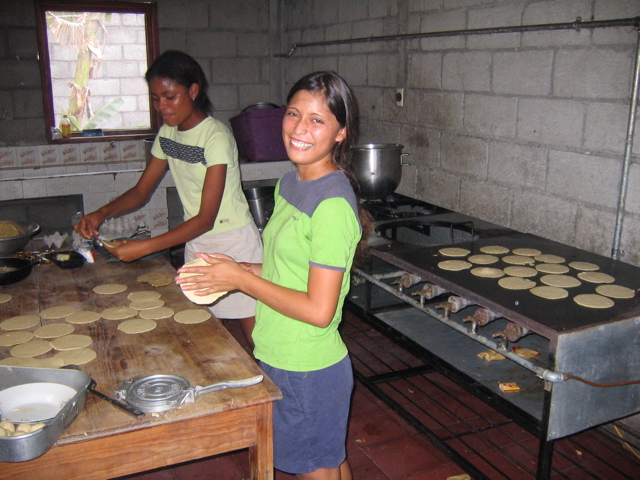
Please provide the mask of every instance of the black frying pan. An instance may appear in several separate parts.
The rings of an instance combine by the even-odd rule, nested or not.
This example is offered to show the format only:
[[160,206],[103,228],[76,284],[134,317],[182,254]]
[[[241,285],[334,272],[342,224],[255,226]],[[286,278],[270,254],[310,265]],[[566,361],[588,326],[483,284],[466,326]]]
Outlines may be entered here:
[[31,274],[33,267],[33,262],[30,260],[18,258],[0,258],[0,286],[17,282],[26,278]]

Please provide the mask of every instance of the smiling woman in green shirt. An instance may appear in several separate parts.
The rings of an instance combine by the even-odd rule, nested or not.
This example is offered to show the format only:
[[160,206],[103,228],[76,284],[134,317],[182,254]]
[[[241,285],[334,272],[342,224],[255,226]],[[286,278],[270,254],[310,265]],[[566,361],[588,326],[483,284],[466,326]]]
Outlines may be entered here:
[[283,122],[283,138],[289,157],[298,168],[282,178],[276,187],[274,211],[263,233],[265,252],[262,264],[237,263],[226,255],[197,254],[212,265],[183,271],[202,274],[194,284],[184,289],[205,289],[202,293],[238,289],[258,299],[254,333],[255,355],[264,370],[283,392],[283,399],[274,405],[274,463],[277,468],[306,480],[348,480],[352,478],[345,451],[346,432],[353,377],[347,349],[337,330],[342,318],[342,306],[349,287],[349,274],[363,230],[356,193],[357,185],[348,165],[348,153],[357,136],[357,108],[352,91],[343,79],[333,72],[317,72],[303,77],[291,89]]

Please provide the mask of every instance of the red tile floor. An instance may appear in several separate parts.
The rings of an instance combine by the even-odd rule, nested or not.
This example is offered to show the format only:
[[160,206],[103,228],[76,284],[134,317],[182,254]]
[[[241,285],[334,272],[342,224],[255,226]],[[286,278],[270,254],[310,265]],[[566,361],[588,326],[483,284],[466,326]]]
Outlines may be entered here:
[[[444,480],[465,472],[436,448],[429,441],[361,384],[356,382],[349,427],[347,451],[355,480]],[[622,479],[640,479],[640,460],[617,440],[597,429],[556,441],[551,479],[562,478],[574,480],[593,479],[611,480]],[[490,479],[533,479],[536,466],[538,439],[512,422],[483,436],[471,436],[448,440],[448,444],[464,455]],[[126,480],[243,480],[249,478],[247,450],[230,453],[127,477]],[[457,408],[459,414],[470,422],[474,420],[469,412],[484,409],[485,413],[490,407],[461,392],[469,408]],[[237,325],[227,323],[228,328],[246,349],[246,344]],[[275,480],[288,480],[296,477],[276,471]],[[435,420],[442,424],[452,424],[450,417]],[[448,380],[443,377],[435,380],[445,386]],[[425,398],[420,404],[426,403],[429,399]],[[352,325],[346,328],[360,328]],[[451,413],[443,412],[446,417]]]

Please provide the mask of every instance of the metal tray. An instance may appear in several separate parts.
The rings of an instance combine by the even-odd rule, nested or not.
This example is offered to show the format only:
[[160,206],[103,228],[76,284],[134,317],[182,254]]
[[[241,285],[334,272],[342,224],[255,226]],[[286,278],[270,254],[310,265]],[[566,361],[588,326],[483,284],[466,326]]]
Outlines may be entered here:
[[77,370],[32,368],[24,367],[0,366],[0,390],[27,383],[42,382],[49,382],[58,383],[70,386],[78,392],[53,419],[46,421],[44,428],[26,435],[17,437],[0,437],[0,462],[22,462],[34,459],[42,455],[52,447],[64,430],[75,418],[84,407],[86,399],[87,388],[90,382],[90,376],[85,372]]

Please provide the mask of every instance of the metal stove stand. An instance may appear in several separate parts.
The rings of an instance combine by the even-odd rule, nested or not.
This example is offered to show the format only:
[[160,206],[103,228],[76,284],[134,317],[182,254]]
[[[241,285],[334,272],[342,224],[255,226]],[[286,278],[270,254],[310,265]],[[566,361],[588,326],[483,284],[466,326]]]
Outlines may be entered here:
[[[341,329],[352,359],[356,379],[365,386],[435,446],[475,479],[536,479],[536,467],[540,456],[538,438],[529,431],[535,431],[535,422],[506,402],[493,407],[484,402],[482,387],[457,369],[453,369],[412,340],[351,301],[345,303],[346,314]],[[627,479],[637,478],[640,471],[640,460],[624,450],[619,439],[614,438],[601,428],[595,428],[550,443],[555,452],[550,472],[551,478],[564,478]]]

